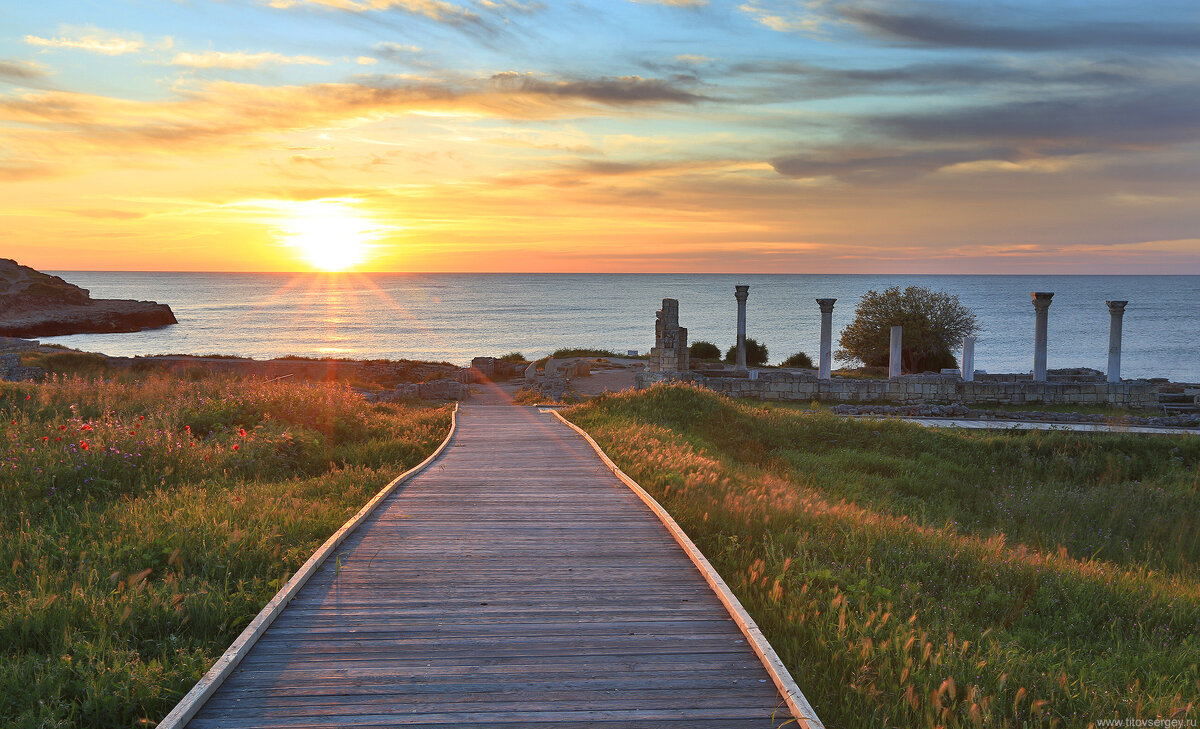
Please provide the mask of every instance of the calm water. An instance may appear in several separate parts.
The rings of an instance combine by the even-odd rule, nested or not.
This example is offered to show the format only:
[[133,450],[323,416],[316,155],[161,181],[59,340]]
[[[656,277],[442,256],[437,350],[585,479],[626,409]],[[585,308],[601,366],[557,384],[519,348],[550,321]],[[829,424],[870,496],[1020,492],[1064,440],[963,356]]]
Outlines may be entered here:
[[1105,300],[1129,300],[1124,320],[1123,375],[1127,377],[1169,377],[1178,381],[1200,381],[1200,276],[986,276],[551,274],[396,274],[344,275],[58,272],[98,297],[149,299],[170,304],[181,324],[143,333],[55,337],[44,341],[116,355],[172,353],[231,354],[261,358],[288,355],[444,360],[463,365],[476,355],[500,355],[514,350],[537,357],[560,347],[585,346],[646,352],[653,344],[654,314],[665,296],[680,300],[680,323],[689,329],[689,341],[708,340],[725,350],[735,339],[734,284],[749,283],[748,334],[769,347],[772,363],[802,350],[817,358],[820,314],[814,298],[835,296],[834,337],[852,320],[855,305],[866,290],[917,284],[958,295],[984,326],[976,348],[976,367],[991,372],[1026,372],[1031,369],[1034,316],[1029,291],[1055,291],[1049,322],[1049,366],[1106,368],[1109,318]]

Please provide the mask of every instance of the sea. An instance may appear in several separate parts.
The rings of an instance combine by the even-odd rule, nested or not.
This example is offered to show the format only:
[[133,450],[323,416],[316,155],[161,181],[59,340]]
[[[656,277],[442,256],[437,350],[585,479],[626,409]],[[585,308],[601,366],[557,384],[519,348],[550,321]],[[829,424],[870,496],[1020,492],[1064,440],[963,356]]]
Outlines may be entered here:
[[170,304],[180,324],[153,331],[49,337],[42,341],[113,355],[188,354],[236,355],[262,359],[291,355],[369,359],[421,359],[465,365],[474,357],[519,352],[532,359],[568,346],[646,353],[653,345],[655,314],[665,297],[679,300],[680,324],[688,329],[689,342],[710,341],[725,351],[736,340],[735,284],[749,284],[748,335],[767,346],[773,364],[800,350],[817,359],[820,317],[815,298],[837,298],[833,316],[835,350],[839,331],[852,321],[858,300],[869,290],[916,285],[956,295],[975,315],[982,328],[975,348],[976,368],[990,372],[1030,372],[1033,364],[1034,316],[1030,291],[1055,292],[1049,314],[1048,367],[1086,367],[1106,371],[1110,316],[1105,300],[1127,300],[1123,332],[1122,375],[1127,378],[1163,377],[1182,382],[1200,382],[1200,275],[1144,276],[978,275],[488,274],[426,273],[394,274],[290,274],[60,271],[54,273],[91,291],[92,297],[149,300]]

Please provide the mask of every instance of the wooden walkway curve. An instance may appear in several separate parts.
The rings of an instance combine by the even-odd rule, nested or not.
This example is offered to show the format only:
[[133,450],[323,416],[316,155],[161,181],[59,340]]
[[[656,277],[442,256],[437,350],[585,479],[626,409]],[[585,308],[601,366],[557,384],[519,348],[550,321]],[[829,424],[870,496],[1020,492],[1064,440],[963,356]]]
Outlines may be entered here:
[[502,729],[596,727],[776,728],[793,718],[769,674],[711,588],[659,519],[607,468],[587,442],[548,414],[487,399],[462,408],[451,444],[436,461],[382,501],[315,572],[186,725],[191,728],[488,726]]

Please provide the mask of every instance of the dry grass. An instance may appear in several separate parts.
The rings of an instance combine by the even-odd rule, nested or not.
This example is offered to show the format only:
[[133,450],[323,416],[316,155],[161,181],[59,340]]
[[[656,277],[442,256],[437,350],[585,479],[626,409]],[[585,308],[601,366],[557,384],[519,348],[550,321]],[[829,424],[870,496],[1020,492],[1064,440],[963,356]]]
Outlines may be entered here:
[[828,726],[913,727],[1083,727],[1111,718],[1198,717],[1200,637],[1200,440],[1178,437],[925,430],[900,423],[850,422],[823,413],[776,409],[734,401],[684,385],[597,398],[564,414],[590,431],[619,465],[659,499],[707,554],[769,637]]
[[0,724],[16,727],[125,727],[158,721],[170,709],[317,546],[395,475],[419,462],[440,443],[449,427],[448,407],[369,404],[342,386],[205,377],[192,381],[161,375],[111,380],[59,376],[44,384],[0,384],[0,435],[5,449],[0,471],[0,635]]

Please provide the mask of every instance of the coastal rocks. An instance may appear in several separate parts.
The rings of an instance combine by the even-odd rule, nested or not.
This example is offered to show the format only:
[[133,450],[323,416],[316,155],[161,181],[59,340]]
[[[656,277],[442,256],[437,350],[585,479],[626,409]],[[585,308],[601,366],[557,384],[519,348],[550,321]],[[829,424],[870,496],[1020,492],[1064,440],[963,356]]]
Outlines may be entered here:
[[39,380],[45,375],[44,370],[38,367],[28,367],[22,366],[20,354],[8,353],[0,355],[0,381],[18,381]]
[[464,400],[470,397],[470,389],[469,385],[456,379],[445,378],[421,383],[407,383],[397,386],[395,390],[379,393],[363,393],[364,397],[370,401],[383,402],[390,402],[403,399],[414,398],[425,400]]
[[10,259],[0,259],[0,336],[17,337],[56,336],[65,334],[132,332],[161,327],[178,323],[169,306],[148,301],[91,299],[88,291],[61,279],[21,265]]

